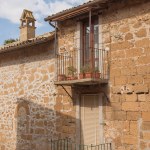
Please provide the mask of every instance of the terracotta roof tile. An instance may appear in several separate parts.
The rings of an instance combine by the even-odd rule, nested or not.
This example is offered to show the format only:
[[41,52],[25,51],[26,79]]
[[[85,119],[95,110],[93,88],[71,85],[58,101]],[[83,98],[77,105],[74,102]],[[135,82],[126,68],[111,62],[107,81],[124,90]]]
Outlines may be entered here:
[[45,17],[45,21],[51,20],[51,18],[58,16],[60,16],[64,14],[65,13],[73,12],[73,11],[78,9],[79,8],[89,6],[91,4],[99,3],[103,4],[108,2],[110,0],[92,0],[90,1],[89,1],[80,5],[67,9],[59,12],[55,14],[53,14],[49,16],[46,18]]
[[46,33],[42,35],[37,36],[34,38],[29,39],[25,41],[18,41],[8,44],[0,46],[0,53],[6,52],[9,51],[20,48],[27,46],[28,46],[39,43],[45,42],[45,41],[54,39],[54,32],[49,32],[47,33]]

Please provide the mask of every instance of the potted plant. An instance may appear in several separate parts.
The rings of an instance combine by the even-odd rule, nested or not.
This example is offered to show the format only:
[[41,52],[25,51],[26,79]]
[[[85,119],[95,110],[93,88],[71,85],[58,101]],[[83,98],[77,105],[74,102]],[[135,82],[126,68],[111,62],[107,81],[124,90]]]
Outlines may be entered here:
[[58,77],[58,81],[62,81],[66,80],[66,75],[64,74],[59,74]]
[[75,74],[77,70],[74,66],[70,66],[66,69],[68,69],[68,75],[67,80],[73,80],[78,78],[76,77]]
[[80,70],[79,78],[82,79],[86,76],[85,75],[84,67],[81,67]]
[[85,78],[92,78],[93,77],[92,70],[90,66],[91,65],[86,65],[85,67],[84,65]]
[[93,70],[94,76],[94,78],[100,78],[100,72],[98,67],[95,67],[94,72]]

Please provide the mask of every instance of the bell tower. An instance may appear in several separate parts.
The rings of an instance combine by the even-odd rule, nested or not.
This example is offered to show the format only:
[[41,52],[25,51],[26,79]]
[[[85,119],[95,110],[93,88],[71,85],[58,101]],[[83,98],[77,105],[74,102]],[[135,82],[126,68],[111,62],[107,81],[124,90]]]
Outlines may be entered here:
[[20,28],[20,41],[25,41],[31,38],[34,38],[35,36],[35,29],[36,29],[35,25],[35,21],[36,21],[31,11],[27,10],[23,10],[23,11],[22,15],[20,19],[21,23]]

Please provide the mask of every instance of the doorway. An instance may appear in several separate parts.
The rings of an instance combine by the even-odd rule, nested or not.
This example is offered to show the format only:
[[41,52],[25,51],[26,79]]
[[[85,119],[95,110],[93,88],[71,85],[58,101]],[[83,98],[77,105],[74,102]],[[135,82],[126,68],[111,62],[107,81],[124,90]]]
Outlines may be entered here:
[[99,144],[103,142],[103,129],[102,125],[101,125],[103,121],[102,110],[102,96],[98,94],[86,94],[88,95],[83,95],[81,96],[80,109],[80,132],[80,143],[86,145],[91,145],[91,144],[95,145]]

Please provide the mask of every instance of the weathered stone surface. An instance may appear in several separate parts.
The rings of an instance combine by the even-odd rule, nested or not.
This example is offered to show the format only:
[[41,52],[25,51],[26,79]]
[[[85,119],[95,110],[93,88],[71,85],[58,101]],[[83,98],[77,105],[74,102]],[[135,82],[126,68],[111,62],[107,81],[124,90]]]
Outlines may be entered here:
[[142,112],[142,117],[143,121],[150,121],[150,109],[149,112]]
[[137,102],[123,102],[122,105],[122,110],[127,111],[139,111],[140,110],[139,103]]
[[137,111],[138,112],[134,112],[128,111],[127,114],[127,120],[134,120],[132,121],[137,120],[139,120],[141,117],[141,113]]
[[127,94],[126,97],[126,101],[137,101],[137,95],[135,94]]

